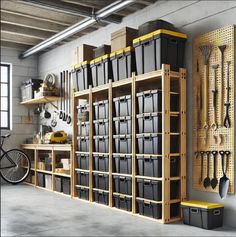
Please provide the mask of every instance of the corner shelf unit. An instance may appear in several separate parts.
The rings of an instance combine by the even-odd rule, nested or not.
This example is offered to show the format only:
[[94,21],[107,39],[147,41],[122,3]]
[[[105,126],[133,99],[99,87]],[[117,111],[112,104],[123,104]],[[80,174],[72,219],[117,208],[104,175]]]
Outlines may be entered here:
[[[108,116],[109,138],[109,167],[108,171],[109,177],[109,187],[107,191],[109,193],[108,204],[109,207],[114,207],[114,203],[113,199],[114,191],[113,175],[127,176],[132,178],[132,193],[131,211],[130,213],[157,221],[163,223],[168,223],[177,221],[181,219],[181,215],[180,202],[186,200],[186,70],[180,67],[179,72],[174,72],[170,70],[170,66],[163,64],[162,69],[141,75],[132,74],[132,77],[120,81],[114,82],[110,80],[108,84],[80,91],[74,93],[73,102],[74,121],[73,122],[73,179],[72,197],[78,198],[77,191],[77,172],[78,168],[77,163],[77,154],[86,153],[89,157],[89,168],[86,173],[89,173],[89,184],[87,188],[89,195],[88,201],[94,202],[94,197],[93,192],[94,188],[93,183],[93,173],[98,171],[93,170],[93,137],[94,133],[93,122],[93,102],[106,99],[108,100],[109,118]],[[156,156],[162,159],[162,174],[161,178],[141,176],[137,175],[137,170],[136,147],[137,149],[136,136],[137,125],[136,118],[136,110],[137,104],[136,93],[147,89],[152,90],[158,89],[162,91],[162,132],[160,133],[162,137],[162,154],[152,154],[152,156]],[[131,94],[132,112],[131,120],[132,128],[132,174],[119,174],[113,172],[113,143],[113,97]],[[141,199],[148,203],[151,200],[148,200],[137,197],[137,178],[153,180],[157,180],[162,183],[161,190],[162,188],[161,201],[152,201],[161,205],[161,218],[157,219],[144,216],[138,214],[137,200]],[[78,151],[77,137],[78,135],[78,113],[77,108],[81,100],[87,100],[89,107],[89,122],[90,126],[89,133],[89,152],[84,152]],[[179,135],[179,153],[170,153],[170,138],[171,134],[170,129],[170,116],[179,116],[179,133],[173,135]],[[175,157],[179,158],[179,175],[176,177],[171,177],[170,172],[170,163],[171,157]],[[170,111],[170,93],[179,94],[179,111],[175,112]],[[178,190],[179,196],[171,199],[171,189],[170,187],[173,180],[179,182]],[[175,203],[178,207],[178,214],[174,216],[171,213],[171,205]],[[130,196],[125,194],[124,196]]]

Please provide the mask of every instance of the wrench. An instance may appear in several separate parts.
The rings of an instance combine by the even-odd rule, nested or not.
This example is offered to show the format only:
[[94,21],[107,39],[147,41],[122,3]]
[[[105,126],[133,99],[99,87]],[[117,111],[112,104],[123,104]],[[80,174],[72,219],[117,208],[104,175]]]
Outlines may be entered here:
[[227,62],[227,81],[226,92],[227,96],[226,101],[224,105],[225,105],[226,113],[225,111],[224,126],[227,128],[229,128],[231,125],[229,114],[230,101],[229,100],[229,93],[230,89],[229,82],[229,73],[230,63],[232,62],[228,61]]

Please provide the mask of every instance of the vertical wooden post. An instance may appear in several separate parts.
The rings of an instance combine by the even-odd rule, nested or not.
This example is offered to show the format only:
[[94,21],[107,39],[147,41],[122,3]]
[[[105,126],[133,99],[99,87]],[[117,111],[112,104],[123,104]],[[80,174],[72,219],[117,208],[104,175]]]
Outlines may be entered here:
[[52,149],[52,190],[55,191],[55,175],[54,175],[56,164],[56,158],[55,151],[56,150]]
[[90,84],[89,89],[89,123],[90,127],[89,134],[89,201],[93,202],[93,181],[92,183],[93,177],[93,172],[92,174],[93,166],[93,131],[93,98],[92,91],[92,87]]
[[34,151],[35,166],[35,186],[39,185],[38,184],[37,167],[38,167],[37,162],[38,164],[38,151],[36,148]]
[[170,66],[168,65],[163,64],[162,67],[162,173],[163,177],[162,188],[162,222],[165,223],[169,222],[170,218]]

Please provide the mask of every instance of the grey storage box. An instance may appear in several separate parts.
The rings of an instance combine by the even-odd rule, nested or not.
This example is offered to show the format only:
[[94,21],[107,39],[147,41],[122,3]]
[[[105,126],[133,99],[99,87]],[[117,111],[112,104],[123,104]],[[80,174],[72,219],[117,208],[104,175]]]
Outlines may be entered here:
[[77,138],[78,144],[78,151],[85,152],[89,152],[89,137],[87,136],[82,137],[78,136]]
[[127,95],[125,96],[124,96],[113,98],[113,101],[115,105],[115,117],[130,116],[131,116],[132,111],[131,100],[131,95]]
[[113,137],[115,141],[115,153],[124,153],[128,154],[132,153],[132,136],[130,135],[113,135]]
[[131,121],[131,116],[126,116],[124,117],[119,117],[113,118],[113,120],[115,124],[115,133],[116,135],[131,134],[132,132],[131,127],[132,119]]
[[98,171],[107,172],[109,171],[109,155],[101,154],[95,154],[93,155],[94,163],[94,170]]
[[103,153],[108,153],[109,151],[109,137],[107,136],[94,136],[93,139],[94,137],[94,142],[95,146],[93,147],[95,147],[94,151],[96,152]]
[[109,134],[109,120],[107,119],[102,119],[98,120],[95,120],[93,121],[94,125],[94,131],[96,136],[107,135]]
[[125,155],[121,154],[123,155],[119,154],[121,155],[113,155],[114,163],[114,171],[115,173],[130,174],[132,173],[132,156],[130,155]]

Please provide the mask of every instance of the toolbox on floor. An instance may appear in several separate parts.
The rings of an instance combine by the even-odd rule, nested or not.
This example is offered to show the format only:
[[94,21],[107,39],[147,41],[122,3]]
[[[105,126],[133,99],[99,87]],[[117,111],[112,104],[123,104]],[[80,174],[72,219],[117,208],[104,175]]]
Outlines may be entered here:
[[134,51],[132,47],[128,47],[121,50],[119,50],[114,52],[110,54],[110,59],[112,63],[113,77],[114,81],[118,81],[124,79],[129,78],[132,76],[132,72],[135,72],[136,70],[135,65],[136,67],[135,60],[135,55]]
[[115,126],[115,134],[118,135],[131,134],[132,132],[131,127],[132,119],[131,121],[131,116],[125,116],[123,117],[117,117],[113,118],[113,119]]
[[132,179],[133,178],[129,177],[122,176],[116,175],[113,176],[114,186],[114,192],[120,193],[123,194],[132,195]]
[[180,181],[178,180],[173,180],[175,181],[170,181],[170,199],[178,199],[180,194]]
[[130,135],[113,135],[113,137],[115,141],[115,153],[126,153],[130,154],[132,151],[132,136]]
[[154,180],[140,179],[138,177],[137,182],[137,197],[143,198],[151,200],[160,201],[162,200],[162,183],[163,182]]
[[125,96],[124,96],[113,98],[113,101],[115,105],[115,117],[130,116],[131,116],[132,111],[130,110],[132,110],[131,103],[131,95],[127,95]]
[[108,205],[109,201],[109,192],[98,190],[93,190],[94,200],[96,202],[100,204]]
[[131,155],[121,154],[117,155],[113,155],[114,163],[114,172],[116,173],[127,174],[131,174],[132,172],[132,157]]
[[95,136],[93,137],[94,139],[94,145],[95,143],[94,150],[95,152],[104,153],[108,153],[109,151],[109,137],[107,136]]
[[89,188],[85,187],[77,187],[77,191],[78,197],[85,200],[89,200]]
[[34,98],[34,91],[38,90],[41,85],[42,82],[43,84],[43,80],[39,79],[30,79],[22,83],[21,90],[21,101],[24,101],[29,100]]
[[117,194],[113,194],[113,203],[116,208],[128,211],[132,211],[132,197],[126,196],[127,195]]
[[77,160],[78,168],[81,169],[85,170],[89,170],[89,154],[76,154],[77,156]]
[[112,80],[113,78],[112,67],[112,63],[111,63],[109,54],[106,54],[106,55],[96,58],[90,62],[91,71],[92,75],[92,86],[94,87],[102,85],[107,84],[110,79]]
[[70,178],[62,178],[62,190],[64,194],[70,195],[71,193],[71,185]]
[[161,133],[162,131],[162,115],[156,112],[154,113],[145,113],[136,115],[138,122],[138,132],[141,133]]
[[45,174],[45,188],[51,190],[52,190],[52,175],[49,175]]
[[179,150],[180,146],[179,148],[180,140],[179,142],[180,137],[177,133],[176,135],[170,135],[170,153],[179,153]]
[[108,119],[101,119],[99,120],[95,120],[93,121],[94,125],[94,131],[96,136],[99,135],[108,135],[109,133],[109,128],[108,130],[109,124]]
[[89,136],[89,133],[90,125],[89,121],[84,121],[86,122],[78,122],[78,135],[81,136]]
[[94,109],[94,119],[97,120],[104,119],[108,119],[109,115],[108,102],[108,100],[104,100],[102,101],[95,102],[93,103]]
[[148,156],[138,155],[136,156],[137,160],[137,167],[138,175],[143,176],[158,177],[162,177],[162,157],[155,156]]
[[95,154],[93,155],[94,163],[94,170],[98,171],[107,172],[109,171],[109,155],[101,154]]
[[162,64],[169,64],[172,71],[179,71],[179,68],[184,68],[184,61],[185,43],[188,35],[182,33],[163,29],[160,29],[155,31],[148,34],[142,36],[133,40],[133,45],[135,49],[137,74],[141,74],[161,69]]
[[62,178],[61,177],[57,177],[56,175],[55,180],[55,191],[60,192],[62,192]]
[[78,171],[76,171],[77,175],[77,184],[83,186],[87,186],[88,188],[89,184],[89,172],[81,171],[76,170]]
[[137,203],[138,213],[145,216],[157,219],[161,219],[162,217],[162,205],[154,202],[145,200],[137,199],[136,198]]
[[45,175],[43,173],[39,173],[37,174],[38,182],[38,186],[43,187],[45,187]]
[[109,176],[108,174],[98,173],[93,173],[94,184],[94,188],[98,189],[107,190],[109,189]]
[[89,138],[88,136],[84,136],[82,137],[78,136],[77,138],[78,146],[78,151],[85,152],[89,152]]
[[161,154],[162,152],[162,136],[156,133],[150,133],[145,134],[138,134],[136,135],[138,143],[138,153],[141,154]]
[[111,52],[111,46],[109,45],[104,44],[100,46],[93,49],[94,54],[94,58],[100,57],[104,55],[112,53]]
[[213,203],[200,201],[196,200],[188,200],[190,201],[181,202],[181,204],[183,215],[183,220],[184,224],[190,225],[206,229],[212,229],[223,226],[223,217],[224,205],[222,204]]
[[175,177],[179,176],[180,170],[180,157],[178,156],[170,156],[170,177]]

